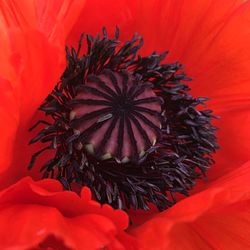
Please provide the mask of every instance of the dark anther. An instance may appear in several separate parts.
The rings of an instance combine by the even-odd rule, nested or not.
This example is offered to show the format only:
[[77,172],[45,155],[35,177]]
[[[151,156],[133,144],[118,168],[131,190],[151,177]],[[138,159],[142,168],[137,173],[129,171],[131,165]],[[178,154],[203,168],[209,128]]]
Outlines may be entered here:
[[119,31],[116,27],[114,38],[110,38],[104,27],[102,37],[98,34],[95,38],[90,35],[86,36],[87,50],[82,54],[82,44],[84,36],[82,34],[77,50],[66,48],[66,57],[68,64],[60,80],[39,109],[50,117],[49,121],[39,120],[31,129],[36,129],[37,125],[43,126],[42,130],[30,141],[31,144],[39,141],[47,145],[33,155],[29,167],[31,168],[40,154],[49,150],[54,152],[54,157],[46,162],[40,170],[43,174],[43,178],[55,178],[59,180],[65,189],[70,189],[73,182],[90,188],[95,198],[101,203],[108,203],[116,208],[124,209],[131,208],[149,210],[149,202],[157,206],[160,211],[176,203],[174,195],[176,192],[186,195],[194,185],[196,179],[205,176],[205,172],[213,162],[212,155],[218,147],[215,134],[216,128],[210,124],[214,117],[211,110],[205,110],[196,106],[203,105],[207,98],[202,97],[194,98],[189,93],[189,87],[183,82],[190,80],[182,71],[183,66],[176,62],[172,63],[163,63],[168,52],[160,54],[154,52],[148,56],[140,56],[138,52],[143,44],[143,38],[135,34],[131,40],[124,43],[119,42]]

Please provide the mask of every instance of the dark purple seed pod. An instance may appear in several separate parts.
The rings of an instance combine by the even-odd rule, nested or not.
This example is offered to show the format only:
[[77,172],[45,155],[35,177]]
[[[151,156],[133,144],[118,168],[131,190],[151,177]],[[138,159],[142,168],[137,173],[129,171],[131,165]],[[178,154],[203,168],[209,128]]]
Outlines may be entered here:
[[202,97],[195,98],[189,94],[189,87],[182,82],[191,80],[181,71],[184,67],[178,63],[162,63],[167,53],[158,54],[155,52],[145,58],[137,54],[143,43],[142,37],[136,35],[129,41],[122,44],[118,39],[120,32],[116,29],[114,38],[109,38],[105,29],[102,37],[86,35],[87,51],[80,55],[81,51],[82,36],[77,50],[66,48],[67,67],[60,80],[39,109],[50,117],[50,122],[43,120],[38,121],[31,129],[40,124],[45,127],[30,141],[31,144],[39,141],[47,145],[33,155],[29,167],[33,166],[38,156],[48,150],[54,150],[54,158],[48,160],[41,168],[44,178],[56,178],[61,182],[65,189],[71,189],[71,184],[76,183],[81,186],[88,186],[96,200],[102,203],[108,203],[115,208],[125,209],[130,208],[148,210],[150,202],[157,206],[159,210],[163,210],[175,203],[175,192],[186,195],[194,185],[196,179],[202,176],[213,162],[212,155],[218,147],[215,134],[217,128],[211,125],[211,120],[216,117],[212,115],[212,111],[202,109],[198,106],[208,100]]
[[86,151],[100,160],[114,159],[119,163],[126,163],[130,161],[135,163],[141,160],[148,150],[154,145],[161,135],[161,123],[163,118],[161,115],[161,109],[162,99],[156,95],[152,89],[152,84],[148,82],[140,82],[134,77],[126,72],[121,73],[117,73],[110,70],[104,70],[104,72],[98,75],[89,75],[84,84],[78,89],[75,97],[71,102],[72,109],[70,113],[70,126],[74,129],[76,134],[81,134],[81,139],[79,143],[80,147],[85,147]]

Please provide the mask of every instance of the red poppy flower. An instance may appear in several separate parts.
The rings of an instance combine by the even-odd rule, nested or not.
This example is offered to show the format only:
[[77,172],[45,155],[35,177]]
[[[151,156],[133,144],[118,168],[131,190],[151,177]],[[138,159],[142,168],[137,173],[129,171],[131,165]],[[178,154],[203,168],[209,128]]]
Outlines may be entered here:
[[[250,54],[248,44],[250,37],[250,1],[205,1],[186,0],[182,1],[112,1],[56,1],[58,2],[38,1],[3,1],[0,5],[0,14],[2,37],[0,42],[2,66],[0,68],[0,113],[1,121],[0,166],[1,176],[0,212],[1,220],[0,243],[1,249],[29,249],[33,248],[76,249],[130,249],[248,249],[250,245],[248,237],[250,232],[249,209],[250,187],[249,180],[250,170],[248,122],[250,118],[249,84],[249,65]],[[134,224],[128,228],[128,218],[124,212],[114,210],[108,205],[101,206],[90,200],[90,194],[87,188],[82,189],[82,199],[70,191],[62,191],[57,181],[47,180],[35,182],[28,178],[20,179],[28,175],[36,179],[40,177],[36,167],[30,172],[26,171],[31,155],[37,150],[27,145],[31,137],[28,130],[41,116],[36,110],[54,87],[65,67],[64,44],[77,46],[81,32],[94,35],[105,26],[108,31],[114,31],[117,24],[120,29],[120,40],[127,41],[137,31],[145,38],[141,52],[143,56],[155,51],[170,51],[166,61],[171,62],[179,61],[185,65],[185,72],[193,79],[190,83],[193,96],[205,96],[211,98],[209,106],[220,118],[215,124],[220,128],[218,135],[221,148],[215,156],[216,163],[208,172],[208,181],[200,181],[190,197],[184,199],[164,212],[150,211],[128,211]],[[36,164],[42,166],[49,156],[45,153]],[[148,90],[145,97],[155,97]]]

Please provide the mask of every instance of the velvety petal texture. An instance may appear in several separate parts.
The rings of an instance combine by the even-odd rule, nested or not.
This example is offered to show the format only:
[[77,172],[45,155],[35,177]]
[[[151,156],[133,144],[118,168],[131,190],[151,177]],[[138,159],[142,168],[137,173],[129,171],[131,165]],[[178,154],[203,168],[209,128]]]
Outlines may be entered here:
[[90,190],[84,187],[79,198],[75,193],[68,191],[63,191],[59,182],[52,180],[46,180],[34,182],[31,178],[27,177],[0,193],[0,249],[28,249],[40,246],[54,247],[58,249],[58,241],[61,241],[62,249],[104,249],[105,247],[109,249],[133,249],[134,243],[130,237],[123,232],[128,227],[128,217],[124,211],[116,210],[107,205],[102,206],[96,202],[91,200]]
[[0,112],[1,121],[0,124],[0,130],[5,132],[1,133],[0,154],[0,164],[2,172],[10,163],[13,156],[13,142],[15,141],[15,137],[19,120],[18,105],[17,107],[15,93],[14,93],[12,84],[6,79],[0,77],[0,101],[1,99]]
[[1,182],[0,186],[4,187],[27,174],[27,165],[30,159],[32,152],[28,146],[29,137],[28,130],[32,123],[32,119],[39,105],[58,80],[65,66],[65,38],[80,13],[85,1],[35,1],[12,1],[1,1],[0,6],[0,26],[3,37],[0,43],[2,53],[1,58],[2,64],[0,69],[1,77],[1,99],[0,103],[1,127],[2,135],[0,155],[0,172],[3,172],[0,178]]
[[202,249],[250,249],[250,243],[249,239],[250,229],[250,185],[249,181],[250,175],[250,161],[234,171],[218,180],[206,190],[181,201],[167,211],[161,213],[154,218],[137,228],[132,230],[132,234],[140,241],[140,249],[156,249],[160,250],[167,249],[185,249],[189,250]]

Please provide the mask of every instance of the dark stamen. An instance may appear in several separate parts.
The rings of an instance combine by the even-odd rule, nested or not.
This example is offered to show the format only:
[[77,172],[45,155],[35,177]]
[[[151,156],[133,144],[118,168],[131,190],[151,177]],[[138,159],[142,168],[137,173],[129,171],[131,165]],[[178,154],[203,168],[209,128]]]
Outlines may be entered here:
[[143,38],[135,34],[130,41],[123,43],[119,41],[119,31],[116,27],[114,38],[110,38],[105,28],[102,32],[104,37],[86,35],[87,49],[82,53],[83,34],[76,49],[66,49],[67,66],[60,80],[39,109],[49,117],[49,122],[45,120],[39,120],[30,130],[41,124],[43,128],[29,143],[41,142],[47,145],[31,157],[29,169],[33,166],[38,156],[42,153],[52,149],[55,154],[53,158],[47,161],[40,169],[43,178],[55,178],[59,180],[65,189],[71,189],[73,182],[90,188],[95,199],[101,203],[108,203],[116,208],[125,209],[131,208],[149,210],[149,203],[153,203],[160,210],[166,209],[176,202],[175,193],[186,195],[195,184],[195,180],[202,177],[213,162],[212,155],[218,147],[215,134],[217,128],[211,124],[211,120],[218,117],[213,115],[211,110],[201,110],[208,99],[203,97],[194,98],[189,92],[190,88],[183,82],[191,80],[182,72],[183,66],[177,62],[167,64],[162,62],[167,52],[159,54],[155,52],[147,56],[141,56],[137,53],[143,44]]

